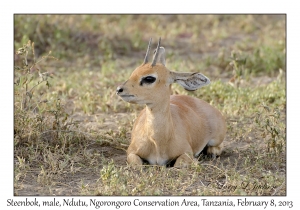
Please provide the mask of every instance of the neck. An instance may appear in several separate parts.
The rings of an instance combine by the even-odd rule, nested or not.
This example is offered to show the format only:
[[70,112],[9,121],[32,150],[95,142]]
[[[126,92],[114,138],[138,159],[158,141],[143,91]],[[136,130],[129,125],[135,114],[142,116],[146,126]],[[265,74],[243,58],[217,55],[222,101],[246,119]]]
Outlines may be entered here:
[[146,112],[148,127],[148,133],[151,138],[157,143],[165,143],[171,138],[172,138],[174,132],[173,129],[173,124],[170,111],[170,99],[168,98],[167,100],[162,102],[158,104],[151,104],[146,105]]

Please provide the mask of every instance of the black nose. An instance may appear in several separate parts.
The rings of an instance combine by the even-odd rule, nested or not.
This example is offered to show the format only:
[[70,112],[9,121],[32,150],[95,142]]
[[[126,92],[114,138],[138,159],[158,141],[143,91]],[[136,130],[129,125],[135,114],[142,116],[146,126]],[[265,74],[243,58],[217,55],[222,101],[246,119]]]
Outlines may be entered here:
[[123,88],[119,86],[118,85],[116,92],[118,94],[122,92],[123,92]]

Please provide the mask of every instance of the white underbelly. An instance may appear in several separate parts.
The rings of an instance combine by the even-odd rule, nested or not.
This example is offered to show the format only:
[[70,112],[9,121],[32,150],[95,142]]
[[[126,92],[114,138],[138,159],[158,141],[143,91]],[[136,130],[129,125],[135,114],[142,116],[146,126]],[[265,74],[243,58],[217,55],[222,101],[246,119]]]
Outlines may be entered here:
[[152,165],[158,165],[162,166],[167,164],[169,160],[167,157],[163,157],[159,155],[155,155],[154,154],[150,155],[147,159],[147,161]]

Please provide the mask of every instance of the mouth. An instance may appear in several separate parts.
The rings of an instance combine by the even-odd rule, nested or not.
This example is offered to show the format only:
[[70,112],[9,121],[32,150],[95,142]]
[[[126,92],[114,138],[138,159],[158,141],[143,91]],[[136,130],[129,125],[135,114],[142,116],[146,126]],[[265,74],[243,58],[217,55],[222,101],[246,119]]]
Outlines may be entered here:
[[117,95],[121,97],[121,99],[125,101],[126,102],[130,103],[134,103],[135,105],[136,101],[136,96],[132,95],[129,95],[126,94],[122,95]]
[[124,94],[122,95],[118,94],[118,97],[119,95],[122,99],[123,100],[129,102],[133,100],[134,100],[135,96],[134,95]]
[[122,98],[127,98],[134,97],[134,95],[118,95]]

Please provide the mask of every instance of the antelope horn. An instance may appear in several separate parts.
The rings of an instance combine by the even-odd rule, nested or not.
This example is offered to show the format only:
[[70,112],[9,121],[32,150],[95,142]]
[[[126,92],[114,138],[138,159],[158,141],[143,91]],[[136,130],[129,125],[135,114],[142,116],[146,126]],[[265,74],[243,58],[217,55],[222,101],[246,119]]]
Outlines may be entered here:
[[157,57],[158,57],[158,53],[160,46],[161,38],[159,38],[158,44],[156,50],[155,49],[155,53],[151,66],[152,64],[152,67],[156,65]]
[[144,61],[144,64],[148,63],[148,61],[149,55],[148,55],[151,48],[151,46],[152,38],[150,38],[147,50]]

